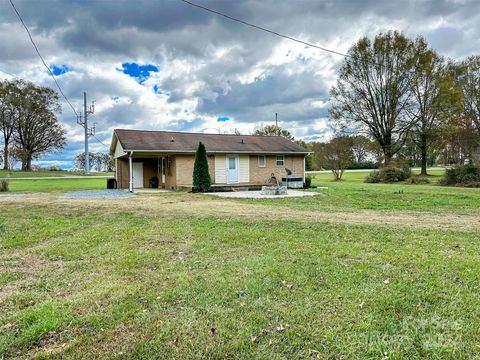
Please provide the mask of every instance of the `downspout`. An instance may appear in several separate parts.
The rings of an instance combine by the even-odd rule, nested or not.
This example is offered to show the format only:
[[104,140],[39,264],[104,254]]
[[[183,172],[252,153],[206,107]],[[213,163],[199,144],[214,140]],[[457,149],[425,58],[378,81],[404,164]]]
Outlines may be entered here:
[[129,158],[129,191],[132,192],[133,192],[133,164],[132,160],[133,152],[130,152],[129,155],[128,160]]

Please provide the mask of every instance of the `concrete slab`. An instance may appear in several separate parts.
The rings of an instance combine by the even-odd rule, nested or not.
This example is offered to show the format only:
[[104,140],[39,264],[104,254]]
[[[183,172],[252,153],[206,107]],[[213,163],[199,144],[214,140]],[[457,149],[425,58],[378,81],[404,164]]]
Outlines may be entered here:
[[159,193],[172,192],[172,190],[169,190],[161,188],[135,188],[133,192],[136,193]]
[[209,193],[205,193],[208,195],[212,195],[225,198],[242,198],[263,199],[273,199],[284,198],[305,197],[319,195],[319,193],[315,192],[309,192],[305,191],[293,190],[289,189],[286,195],[262,195],[260,191],[241,191],[225,192]]

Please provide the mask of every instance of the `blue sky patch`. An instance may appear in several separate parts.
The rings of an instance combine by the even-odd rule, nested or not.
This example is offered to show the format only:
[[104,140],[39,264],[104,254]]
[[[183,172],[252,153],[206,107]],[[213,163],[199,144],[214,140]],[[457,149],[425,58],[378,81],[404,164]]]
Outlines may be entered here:
[[142,85],[149,77],[151,72],[157,72],[159,71],[157,66],[150,64],[140,65],[136,63],[132,62],[133,63],[122,63],[122,72],[128,75],[133,78]]
[[217,118],[217,122],[224,122],[230,120],[230,118],[226,116],[222,116]]
[[53,75],[58,76],[66,73],[68,72],[72,70],[66,65],[58,65],[60,66],[54,65],[50,65],[50,68],[53,74]]

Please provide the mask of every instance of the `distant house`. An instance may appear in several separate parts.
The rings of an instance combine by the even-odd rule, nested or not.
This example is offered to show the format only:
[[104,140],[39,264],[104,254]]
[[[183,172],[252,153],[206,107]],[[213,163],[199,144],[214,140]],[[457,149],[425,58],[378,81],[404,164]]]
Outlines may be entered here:
[[208,157],[209,169],[213,186],[226,186],[230,187],[254,185],[262,185],[266,183],[272,173],[279,179],[285,178],[290,172],[289,181],[290,186],[299,186],[304,183],[305,157],[309,152],[297,144],[283,137],[273,136],[233,135],[158,131],[150,131],[115,129],[113,135],[110,150],[111,155],[115,157],[117,186],[122,189],[148,188],[152,186],[156,177],[160,188],[173,189],[192,186],[192,179],[195,153],[200,141],[205,145]]

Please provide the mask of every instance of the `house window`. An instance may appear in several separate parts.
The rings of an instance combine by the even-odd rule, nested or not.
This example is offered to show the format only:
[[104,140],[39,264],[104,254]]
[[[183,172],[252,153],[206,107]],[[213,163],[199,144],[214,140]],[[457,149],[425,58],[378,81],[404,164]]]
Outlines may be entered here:
[[259,155],[258,158],[258,166],[261,167],[265,167],[266,165],[266,156],[264,155]]
[[280,166],[278,167],[284,166],[284,155],[277,155],[276,158],[276,166]]

